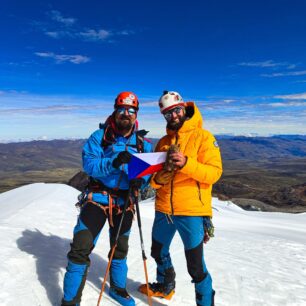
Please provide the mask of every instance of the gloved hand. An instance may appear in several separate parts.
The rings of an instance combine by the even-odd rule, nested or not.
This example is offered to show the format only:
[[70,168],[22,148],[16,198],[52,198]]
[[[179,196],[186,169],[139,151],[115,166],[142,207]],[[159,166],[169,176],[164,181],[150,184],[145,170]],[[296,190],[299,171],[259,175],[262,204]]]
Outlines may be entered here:
[[154,178],[155,183],[159,184],[160,185],[164,185],[170,182],[173,176],[174,172],[172,170],[171,172],[163,169],[159,171],[158,171]]
[[127,151],[123,151],[119,153],[117,157],[113,160],[112,165],[113,167],[118,169],[122,164],[125,164],[130,162],[132,155],[132,154]]
[[142,184],[146,182],[145,181],[143,178],[137,178],[130,180],[130,183],[129,184],[131,188],[135,188],[137,189],[141,188]]
[[211,237],[214,237],[214,226],[210,217],[203,217],[204,233],[204,242],[205,244],[209,241]]
[[204,242],[203,240],[204,244],[208,243],[208,242],[210,239],[210,237],[207,231],[205,231],[204,236]]
[[177,167],[173,164],[173,160],[171,155],[174,153],[176,153],[180,152],[180,149],[178,145],[172,144],[169,148],[167,152],[166,160],[164,166],[164,170],[168,171],[172,171],[176,170]]

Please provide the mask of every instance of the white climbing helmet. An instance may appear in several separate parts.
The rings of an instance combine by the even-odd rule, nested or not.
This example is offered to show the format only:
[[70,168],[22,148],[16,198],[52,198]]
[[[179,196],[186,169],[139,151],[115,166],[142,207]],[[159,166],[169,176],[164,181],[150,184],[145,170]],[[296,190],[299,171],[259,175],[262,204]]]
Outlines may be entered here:
[[164,91],[162,96],[160,97],[159,101],[159,105],[161,113],[163,113],[169,110],[178,106],[184,106],[185,104],[181,96],[178,92],[170,91]]

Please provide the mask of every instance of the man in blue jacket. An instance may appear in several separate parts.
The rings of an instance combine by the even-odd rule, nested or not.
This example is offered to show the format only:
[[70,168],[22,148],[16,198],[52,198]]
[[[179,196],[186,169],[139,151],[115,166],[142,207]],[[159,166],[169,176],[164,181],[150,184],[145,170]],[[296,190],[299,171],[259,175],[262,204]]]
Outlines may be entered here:
[[[104,124],[100,125],[100,129],[94,132],[87,141],[83,148],[83,169],[91,178],[86,197],[85,203],[82,207],[77,224],[74,229],[74,237],[68,257],[68,264],[64,280],[64,296],[61,305],[80,305],[82,291],[84,287],[88,268],[90,264],[89,256],[94,248],[100,233],[107,219],[110,226],[110,245],[113,246],[122,214],[122,210],[127,197],[129,187],[142,188],[148,183],[149,176],[129,181],[128,176],[128,164],[133,154],[139,152],[152,152],[152,144],[143,136],[146,132],[137,130],[137,113],[140,106],[136,95],[131,92],[122,92],[116,98],[114,111]],[[130,306],[135,305],[135,300],[126,292],[128,240],[134,213],[133,203],[132,199],[124,217],[117,245],[110,269],[110,296],[122,305]]]

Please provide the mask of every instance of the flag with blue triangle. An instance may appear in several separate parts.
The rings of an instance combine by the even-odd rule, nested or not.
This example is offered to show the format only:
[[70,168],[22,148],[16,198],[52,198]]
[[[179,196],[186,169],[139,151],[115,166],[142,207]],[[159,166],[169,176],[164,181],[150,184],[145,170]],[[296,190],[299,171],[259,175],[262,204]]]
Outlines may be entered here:
[[157,152],[155,153],[137,153],[132,156],[131,160],[128,165],[128,175],[129,179],[138,178],[139,178],[146,175],[152,174],[162,169],[164,163],[166,159],[166,152]]

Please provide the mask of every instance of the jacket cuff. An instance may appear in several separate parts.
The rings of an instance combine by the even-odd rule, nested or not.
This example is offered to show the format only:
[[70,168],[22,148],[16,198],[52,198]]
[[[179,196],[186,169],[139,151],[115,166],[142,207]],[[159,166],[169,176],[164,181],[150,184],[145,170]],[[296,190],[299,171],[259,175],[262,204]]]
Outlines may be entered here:
[[153,175],[150,180],[150,184],[152,188],[157,189],[161,188],[163,185],[159,184],[155,181],[155,175]]
[[180,173],[181,172],[185,174],[190,175],[196,170],[197,164],[198,163],[197,160],[193,159],[189,157],[188,156],[187,161],[183,168],[180,169]]

